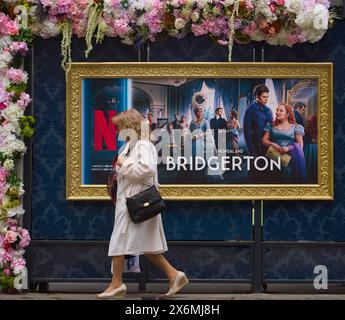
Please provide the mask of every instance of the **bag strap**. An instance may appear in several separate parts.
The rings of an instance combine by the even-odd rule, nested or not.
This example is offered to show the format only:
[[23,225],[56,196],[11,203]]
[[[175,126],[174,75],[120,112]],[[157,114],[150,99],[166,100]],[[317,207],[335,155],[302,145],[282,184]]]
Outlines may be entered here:
[[[152,178],[153,182],[152,186],[156,185],[155,184],[155,175],[153,175]],[[126,154],[126,156],[129,156],[130,152],[130,150],[129,148]],[[124,182],[124,176],[122,176],[123,185],[125,185]],[[124,189],[125,197],[126,198],[127,198],[125,190]]]

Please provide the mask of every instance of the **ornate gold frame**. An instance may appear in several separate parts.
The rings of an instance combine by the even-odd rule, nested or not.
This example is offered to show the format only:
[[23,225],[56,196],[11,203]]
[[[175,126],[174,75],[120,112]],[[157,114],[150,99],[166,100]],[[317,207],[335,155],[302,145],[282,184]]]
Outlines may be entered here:
[[333,63],[190,63],[127,63],[72,63],[70,71],[67,76],[66,147],[66,199],[71,200],[109,200],[106,186],[92,185],[81,185],[81,99],[81,82],[83,78],[99,78],[116,77],[123,78],[182,77],[196,78],[200,77],[211,78],[310,78],[317,79],[318,87],[318,184],[296,185],[181,185],[161,185],[161,192],[165,200],[305,200],[332,200],[334,196],[333,183]]

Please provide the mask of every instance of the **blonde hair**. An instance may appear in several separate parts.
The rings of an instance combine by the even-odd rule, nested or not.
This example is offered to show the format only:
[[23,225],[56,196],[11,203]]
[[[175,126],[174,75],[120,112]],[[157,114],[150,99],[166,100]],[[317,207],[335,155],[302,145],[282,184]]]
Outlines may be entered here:
[[137,134],[139,139],[145,137],[142,137],[142,133],[141,126],[143,121],[145,121],[144,117],[136,110],[134,109],[131,109],[124,111],[119,114],[115,116],[111,119],[113,124],[117,126],[119,130],[120,131],[124,129],[133,129]]

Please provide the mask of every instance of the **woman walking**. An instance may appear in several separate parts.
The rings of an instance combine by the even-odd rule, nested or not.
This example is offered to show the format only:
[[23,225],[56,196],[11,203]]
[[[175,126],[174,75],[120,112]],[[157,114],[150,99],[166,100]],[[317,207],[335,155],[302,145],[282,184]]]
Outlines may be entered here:
[[111,283],[103,293],[97,295],[98,298],[123,297],[127,290],[126,286],[122,281],[123,265],[125,255],[138,255],[145,254],[149,261],[153,263],[164,272],[169,280],[170,288],[165,296],[170,296],[176,293],[188,283],[188,279],[184,273],[175,269],[162,254],[168,250],[162,223],[161,215],[159,214],[150,219],[138,224],[131,223],[126,204],[126,199],[133,196],[150,187],[154,184],[158,189],[157,164],[157,153],[154,145],[145,137],[141,137],[141,128],[143,117],[134,109],[130,109],[119,114],[112,119],[113,123],[117,126],[119,132],[125,129],[133,129],[139,139],[135,142],[132,138],[126,144],[123,150],[119,155],[116,163],[117,181],[118,188],[117,192],[114,229],[110,241],[108,255],[112,257],[113,275]]

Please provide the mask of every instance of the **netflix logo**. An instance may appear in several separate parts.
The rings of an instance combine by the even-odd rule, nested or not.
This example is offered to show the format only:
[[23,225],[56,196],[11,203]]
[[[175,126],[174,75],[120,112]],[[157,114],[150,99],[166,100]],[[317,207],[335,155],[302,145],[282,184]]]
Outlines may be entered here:
[[94,113],[94,151],[101,151],[105,150],[112,151],[116,151],[117,148],[116,143],[116,135],[117,131],[115,125],[112,124],[111,120],[116,114],[116,110],[111,110],[107,112],[107,118],[106,113],[102,110],[95,110]]

